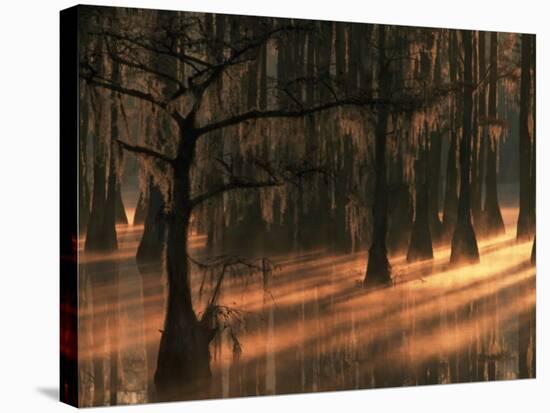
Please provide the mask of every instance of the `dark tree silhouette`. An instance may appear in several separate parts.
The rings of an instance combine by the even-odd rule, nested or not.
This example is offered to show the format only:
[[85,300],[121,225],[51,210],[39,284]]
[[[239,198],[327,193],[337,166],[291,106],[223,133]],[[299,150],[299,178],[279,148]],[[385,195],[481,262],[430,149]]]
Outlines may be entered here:
[[475,190],[476,192],[476,202],[473,201],[474,216],[474,225],[478,233],[485,233],[485,217],[483,205],[483,186],[485,181],[487,166],[486,168],[488,130],[484,123],[487,119],[487,86],[484,77],[487,71],[486,54],[486,32],[480,31],[478,34],[478,82],[477,99],[478,111],[477,109],[479,132],[479,149],[477,172],[475,176],[476,182]]
[[476,232],[480,231],[479,227],[482,220],[481,189],[482,189],[481,180],[481,172],[480,143],[481,139],[480,130],[480,120],[479,116],[480,100],[482,92],[480,78],[481,80],[479,52],[480,46],[479,38],[481,33],[476,31],[472,33],[472,81],[476,92],[473,100],[472,123],[472,142],[471,165],[471,210],[473,222]]
[[462,30],[462,41],[464,52],[464,67],[463,96],[463,119],[462,136],[460,144],[460,190],[456,225],[454,230],[451,247],[451,263],[467,262],[471,263],[479,261],[479,253],[475,234],[472,222],[471,210],[470,187],[472,127],[473,93],[472,64],[472,32],[467,30]]
[[[446,179],[443,216],[443,230],[446,238],[450,238],[455,227],[457,215],[458,204],[457,187],[458,189],[457,164],[457,157],[458,142],[457,131],[460,124],[458,116],[460,109],[457,99],[452,99],[450,106],[450,111],[449,116],[450,120],[449,145],[447,156]],[[450,82],[456,84],[458,83],[460,77],[457,65],[458,59],[458,53],[457,34],[453,31],[449,31],[449,56],[448,54]]]
[[[420,153],[419,159],[415,163],[415,217],[407,256],[407,260],[411,262],[433,258],[432,237],[434,233],[438,239],[440,235],[440,228],[438,198],[438,191],[441,153],[441,147],[437,127],[431,130],[429,122],[425,120],[419,149]],[[437,88],[441,85],[440,68],[440,60],[438,51],[439,37],[437,41],[433,40],[429,43],[435,42],[436,57],[434,62],[432,62],[431,54],[426,52],[422,53],[421,58],[422,76],[428,81],[432,81]]]
[[432,240],[428,218],[429,205],[428,202],[428,174],[426,158],[426,150],[423,150],[423,154],[420,159],[415,162],[416,195],[415,210],[415,218],[409,247],[407,255],[407,261],[412,262],[429,259],[433,258]]
[[[367,269],[364,281],[365,286],[370,287],[391,282],[390,266],[387,255],[386,241],[387,231],[387,192],[386,169],[386,152],[387,128],[389,113],[388,105],[382,105],[378,111],[375,132],[375,169],[376,177],[372,210],[373,218],[373,229],[372,242],[369,249]],[[378,51],[377,66],[381,98],[386,99],[391,87],[392,78],[385,53],[386,37],[386,27],[380,26],[378,32]]]
[[[121,193],[117,193],[117,187],[120,188],[118,182],[119,152],[115,141],[119,138],[118,115],[119,110],[118,103],[118,93],[111,89],[108,102],[111,104],[107,105],[107,97],[102,93],[94,93],[96,120],[94,146],[94,187],[92,209],[90,216],[86,238],[85,247],[86,251],[112,251],[118,248],[117,236],[115,227],[116,221],[116,202]],[[98,39],[96,46],[101,61],[98,66],[104,71],[109,73],[110,82],[120,82],[120,70],[118,62],[113,62],[110,66],[103,56],[103,52],[107,47],[103,39]],[[111,22],[117,17],[109,14],[105,20]],[[111,116],[107,116],[107,106],[109,106]],[[107,131],[111,132],[108,137]]]
[[[251,109],[235,113],[201,124],[198,120],[202,102],[224,73],[234,67],[255,60],[258,50],[267,42],[288,31],[305,30],[291,24],[284,24],[272,29],[261,25],[257,34],[241,30],[241,40],[235,44],[223,44],[224,52],[221,60],[207,61],[186,53],[185,49],[198,44],[208,49],[216,41],[203,32],[196,18],[187,19],[163,21],[159,32],[135,34],[131,31],[99,27],[98,37],[108,43],[107,55],[110,60],[133,70],[165,79],[172,87],[173,93],[167,94],[166,87],[159,92],[145,89],[106,77],[104,70],[85,54],[81,59],[82,76],[91,86],[147,101],[168,115],[176,128],[178,136],[170,141],[175,147],[171,154],[145,146],[135,145],[122,140],[116,141],[123,149],[161,164],[169,180],[169,193],[170,205],[164,203],[163,220],[165,224],[162,260],[165,264],[168,283],[168,292],[166,314],[160,342],[155,380],[157,397],[161,400],[181,399],[199,393],[205,386],[211,375],[209,345],[215,334],[215,312],[205,311],[200,318],[195,312],[190,287],[190,273],[187,255],[188,245],[187,235],[193,210],[206,201],[232,190],[280,186],[291,180],[316,171],[315,167],[278,169],[268,164],[256,163],[264,179],[235,175],[230,164],[222,163],[223,181],[194,195],[191,184],[191,171],[195,160],[197,144],[204,135],[215,136],[224,129],[263,119],[301,118],[342,106],[380,106],[385,120],[389,109],[384,96],[376,99],[362,96],[335,95],[332,90],[321,103],[308,106],[299,102],[299,98],[284,90],[295,103],[288,108]],[[168,71],[150,64],[147,60],[135,60],[144,51],[170,58],[189,67],[189,74],[185,73],[185,78],[175,77]],[[158,39],[178,35],[189,30],[197,30],[203,37],[168,45]],[[184,113],[174,102],[180,97],[191,99]],[[158,219],[152,207],[153,194],[151,191],[147,218]]]
[[145,190],[140,192],[134,215],[132,222],[132,225],[140,225],[144,224],[145,219],[147,211],[148,200],[148,196]]
[[433,242],[439,243],[441,241],[443,233],[443,224],[439,216],[440,206],[440,186],[441,170],[442,148],[442,133],[438,130],[430,132],[430,146],[428,158],[428,169],[429,173],[426,178],[428,182],[428,211],[430,232],[431,232]]
[[533,150],[532,140],[529,125],[529,119],[531,107],[531,69],[532,55],[534,47],[533,35],[525,34],[521,34],[521,68],[520,91],[519,140],[520,166],[520,207],[517,228],[517,239],[520,240],[530,239],[533,235],[535,230],[535,216],[533,195],[531,179],[531,173]]
[[388,195],[389,199],[389,208],[388,215],[389,219],[388,232],[388,251],[391,253],[402,253],[408,249],[414,212],[411,195],[409,191],[409,186],[405,180],[403,174],[403,155],[400,147],[395,163],[395,167],[391,168],[395,176],[390,186]]
[[[484,223],[484,230],[489,235],[498,235],[504,233],[505,230],[498,199],[497,184],[497,168],[498,136],[490,129],[488,137],[487,154],[487,164],[485,184]],[[498,33],[492,32],[490,42],[490,60],[491,64],[489,74],[488,120],[489,124],[498,124],[497,115],[497,55]]]
[[90,211],[90,195],[87,170],[88,164],[87,148],[89,133],[89,111],[88,104],[89,100],[86,91],[82,90],[80,98],[80,104],[81,112],[79,129],[80,135],[79,140],[79,168],[78,172],[79,192],[79,203],[78,207],[79,213],[79,232],[82,234],[86,232],[88,224]]
[[[154,378],[156,400],[194,399],[206,393],[211,377],[210,344],[224,323],[218,301],[228,265],[245,265],[241,260],[217,263],[214,268],[221,271],[208,302],[193,294],[197,274],[190,265],[202,266],[189,256],[191,232],[207,235],[205,254],[212,256],[232,248],[257,253],[281,243],[301,251],[323,245],[345,254],[356,247],[350,228],[361,233],[362,249],[370,242],[363,284],[366,288],[389,285],[392,281],[388,250],[403,252],[408,244],[408,262],[433,258],[432,241],[446,243],[452,234],[451,263],[474,262],[480,259],[471,214],[480,200],[472,201],[472,190],[481,198],[484,159],[482,135],[476,129],[496,121],[496,51],[491,46],[490,83],[487,115],[484,92],[474,100],[474,91],[480,89],[485,77],[484,37],[481,33],[476,48],[470,31],[462,31],[461,43],[452,32],[389,27],[189,13],[153,12],[147,14],[124,8],[115,25],[101,10],[96,21],[89,23],[87,47],[82,47],[80,59],[81,79],[87,86],[93,108],[94,188],[86,249],[116,248],[116,223],[127,222],[121,195],[122,154],[137,156],[142,173],[134,223],[144,227],[136,258],[142,276],[163,271],[167,295]],[[495,209],[500,213],[496,191],[496,145],[487,144],[485,213]],[[150,112],[142,130],[119,127],[136,99]],[[439,217],[441,169],[446,169],[443,223]],[[534,159],[530,156],[528,188],[533,191]],[[449,132],[446,168],[441,157]],[[459,150],[460,194],[458,198],[457,155]],[[414,226],[411,190],[414,181]],[[294,143],[280,145],[280,136]],[[253,394],[252,383],[242,384]],[[357,216],[348,213],[357,205]],[[315,190],[304,190],[309,183]]]

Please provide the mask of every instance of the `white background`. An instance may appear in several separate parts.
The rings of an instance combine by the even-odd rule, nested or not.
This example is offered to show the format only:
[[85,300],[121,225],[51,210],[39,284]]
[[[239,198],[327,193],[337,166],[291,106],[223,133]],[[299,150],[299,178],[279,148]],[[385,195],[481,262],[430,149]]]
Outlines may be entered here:
[[[0,17],[0,376],[0,411],[51,412],[72,409],[57,402],[58,386],[58,347],[59,143],[58,113],[59,99],[58,10],[74,5],[69,1],[4,1]],[[550,95],[546,81],[550,42],[548,11],[544,0],[489,1],[473,0],[432,1],[408,0],[337,0],[322,4],[318,1],[277,0],[185,1],[122,0],[118,1],[97,1],[101,4],[235,13],[381,23],[527,32],[537,32],[537,128],[538,273],[537,292],[537,380],[437,386],[400,389],[354,391],[298,396],[285,396],[125,407],[111,411],[212,412],[232,412],[355,411],[488,412],[550,412],[550,358],[546,356],[549,306],[545,305],[550,283],[545,281],[550,261],[548,252],[549,216],[549,198],[545,189],[545,177],[550,167],[544,163],[550,152],[543,117]]]

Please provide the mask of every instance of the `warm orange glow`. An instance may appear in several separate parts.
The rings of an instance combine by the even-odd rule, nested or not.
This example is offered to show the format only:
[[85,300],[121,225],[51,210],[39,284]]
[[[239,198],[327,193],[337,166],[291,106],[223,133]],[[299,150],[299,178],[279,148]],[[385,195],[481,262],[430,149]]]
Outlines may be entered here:
[[[272,274],[268,292],[261,288],[261,276],[227,279],[219,302],[242,311],[244,322],[236,331],[243,351],[236,362],[227,330],[212,345],[214,383],[211,394],[215,397],[237,395],[236,385],[243,380],[254,380],[264,393],[294,392],[380,386],[391,383],[399,371],[401,384],[422,383],[425,371],[437,372],[440,383],[454,381],[462,368],[476,369],[484,380],[488,377],[488,363],[496,363],[496,378],[517,377],[518,323],[528,323],[535,305],[535,269],[529,265],[531,243],[516,243],[513,228],[509,225],[506,235],[479,241],[480,264],[455,267],[449,265],[449,247],[435,247],[433,261],[408,264],[404,256],[390,257],[396,282],[393,287],[370,291],[358,286],[364,275],[366,253],[331,255],[321,250],[294,255],[272,257],[282,268]],[[152,380],[164,314],[165,297],[164,278],[160,273],[140,274],[135,266],[135,253],[143,227],[118,226],[119,252],[107,255],[88,255],[80,248],[80,270],[79,353],[82,375],[92,371],[94,361],[108,358],[115,344],[120,356],[123,381],[143,394],[135,401],[146,401],[147,382]],[[209,295],[208,287],[199,299],[202,274],[195,268],[191,279],[196,311],[201,312]],[[206,241],[205,236],[191,235],[191,254],[201,256]],[[505,216],[515,218],[515,211],[505,210]]]

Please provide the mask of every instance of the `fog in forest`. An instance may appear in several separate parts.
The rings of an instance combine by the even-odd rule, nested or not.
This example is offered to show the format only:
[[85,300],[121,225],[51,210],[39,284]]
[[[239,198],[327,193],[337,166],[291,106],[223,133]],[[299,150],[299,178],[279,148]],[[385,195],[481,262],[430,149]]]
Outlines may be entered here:
[[78,339],[79,406],[89,406],[532,378],[536,376],[535,257],[535,39],[533,35],[86,6],[79,8],[80,133],[79,138]]

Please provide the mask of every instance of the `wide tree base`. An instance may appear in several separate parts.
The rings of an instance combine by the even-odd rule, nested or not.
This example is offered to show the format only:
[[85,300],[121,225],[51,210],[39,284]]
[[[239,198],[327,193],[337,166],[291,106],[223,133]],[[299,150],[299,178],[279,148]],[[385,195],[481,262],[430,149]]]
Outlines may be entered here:
[[433,251],[431,235],[427,222],[422,223],[415,223],[407,255],[407,263],[433,259]]
[[365,288],[369,288],[381,286],[390,285],[392,281],[391,276],[391,267],[387,258],[387,252],[385,248],[374,244],[370,247],[366,275],[363,284]]
[[483,228],[485,235],[492,237],[505,234],[505,227],[501,213],[500,208],[495,208],[497,209],[489,210],[484,213]]
[[136,261],[139,267],[148,267],[152,265],[158,265],[161,263],[161,259],[163,246],[161,241],[154,238],[156,237],[146,238],[144,236],[138,247],[136,255]]
[[518,218],[517,233],[517,241],[527,241],[533,239],[535,232],[536,227],[534,214],[528,213],[524,213],[523,214],[521,210]]
[[136,253],[136,261],[139,268],[144,267],[157,266],[161,264],[163,249],[164,249],[165,227],[164,222],[159,220],[153,224],[146,221],[141,240]]
[[114,225],[110,228],[107,228],[91,224],[86,235],[85,248],[85,252],[98,253],[100,252],[105,253],[114,251],[118,249],[118,244],[116,232]]
[[138,201],[134,215],[132,225],[143,225],[145,222],[146,217],[147,213],[147,201],[143,193],[141,191]]
[[451,264],[458,264],[465,263],[470,264],[479,262],[479,252],[476,238],[471,221],[466,222],[458,222],[453,235],[451,247],[451,256],[450,260]]
[[156,401],[171,401],[203,398],[207,396],[211,379],[210,358],[209,344],[213,337],[213,331],[197,321],[178,323],[178,326],[168,328],[162,332],[158,356],[157,369],[154,377]]
[[407,251],[412,230],[413,224],[413,207],[407,184],[400,183],[392,186],[389,192],[390,202],[389,201],[390,209],[388,216],[389,220],[388,228],[387,245],[387,250],[394,254],[403,253]]

